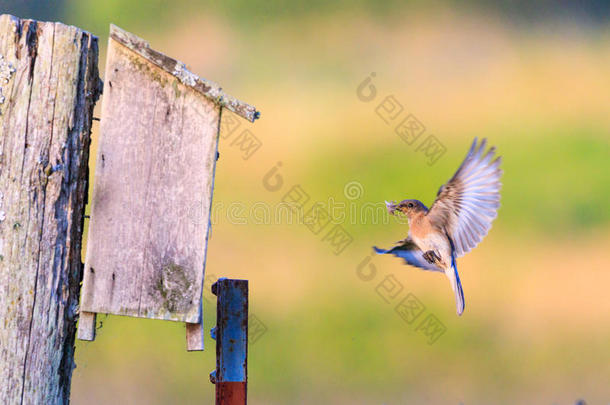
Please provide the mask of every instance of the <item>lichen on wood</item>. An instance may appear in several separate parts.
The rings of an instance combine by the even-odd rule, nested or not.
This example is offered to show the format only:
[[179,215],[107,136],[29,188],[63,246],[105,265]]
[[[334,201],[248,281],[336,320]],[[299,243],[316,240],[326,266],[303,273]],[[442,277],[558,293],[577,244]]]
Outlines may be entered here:
[[[3,55],[0,53],[0,104],[3,104],[6,98],[3,94],[3,86],[9,83],[12,75],[15,71],[15,69],[10,62],[6,61]],[[2,112],[1,107],[0,109],[0,115]]]
[[259,118],[260,114],[255,107],[243,102],[224,92],[219,85],[209,80],[200,77],[187,69],[185,64],[151,48],[147,42],[133,34],[123,30],[115,25],[111,25],[110,30],[110,38],[135,52],[177,78],[183,84],[196,90],[219,105],[228,109],[240,116],[252,122]]

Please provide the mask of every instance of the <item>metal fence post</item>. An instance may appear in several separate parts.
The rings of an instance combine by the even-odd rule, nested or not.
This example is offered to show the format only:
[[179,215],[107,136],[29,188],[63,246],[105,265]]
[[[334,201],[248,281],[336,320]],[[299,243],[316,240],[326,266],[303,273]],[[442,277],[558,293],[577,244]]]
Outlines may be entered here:
[[220,278],[212,287],[212,293],[217,296],[217,326],[211,330],[211,337],[216,340],[216,370],[210,374],[210,381],[216,385],[216,405],[245,405],[247,401],[247,358],[248,336],[248,280]]

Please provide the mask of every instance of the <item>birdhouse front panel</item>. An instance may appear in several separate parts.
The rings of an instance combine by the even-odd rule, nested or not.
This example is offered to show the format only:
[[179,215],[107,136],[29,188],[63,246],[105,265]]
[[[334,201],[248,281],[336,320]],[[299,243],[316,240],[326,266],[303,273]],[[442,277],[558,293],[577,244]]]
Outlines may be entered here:
[[100,129],[101,133],[97,155],[81,304],[81,311],[199,323],[201,318],[201,302],[210,212],[218,140],[221,105],[195,89],[166,67],[160,66],[130,47],[123,44],[111,35],[108,49]]

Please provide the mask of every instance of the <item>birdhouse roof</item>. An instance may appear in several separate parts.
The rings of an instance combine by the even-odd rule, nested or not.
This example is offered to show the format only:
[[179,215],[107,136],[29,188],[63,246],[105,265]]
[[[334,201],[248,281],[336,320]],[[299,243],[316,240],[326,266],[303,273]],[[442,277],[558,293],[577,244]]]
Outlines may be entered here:
[[261,115],[255,107],[241,101],[230,95],[226,94],[218,84],[200,77],[188,70],[185,64],[151,48],[148,42],[137,36],[122,29],[115,25],[111,24],[110,29],[110,38],[115,41],[137,53],[165,71],[174,76],[182,83],[207,97],[215,102],[216,104],[226,108],[253,123]]

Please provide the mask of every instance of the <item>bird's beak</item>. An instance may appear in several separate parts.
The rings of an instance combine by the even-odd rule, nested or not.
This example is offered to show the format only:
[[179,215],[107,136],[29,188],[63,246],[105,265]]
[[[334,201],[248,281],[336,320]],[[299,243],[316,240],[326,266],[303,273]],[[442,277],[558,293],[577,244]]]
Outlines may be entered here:
[[398,207],[396,203],[393,201],[390,202],[386,201],[385,200],[386,207],[388,211],[389,214],[394,215]]

